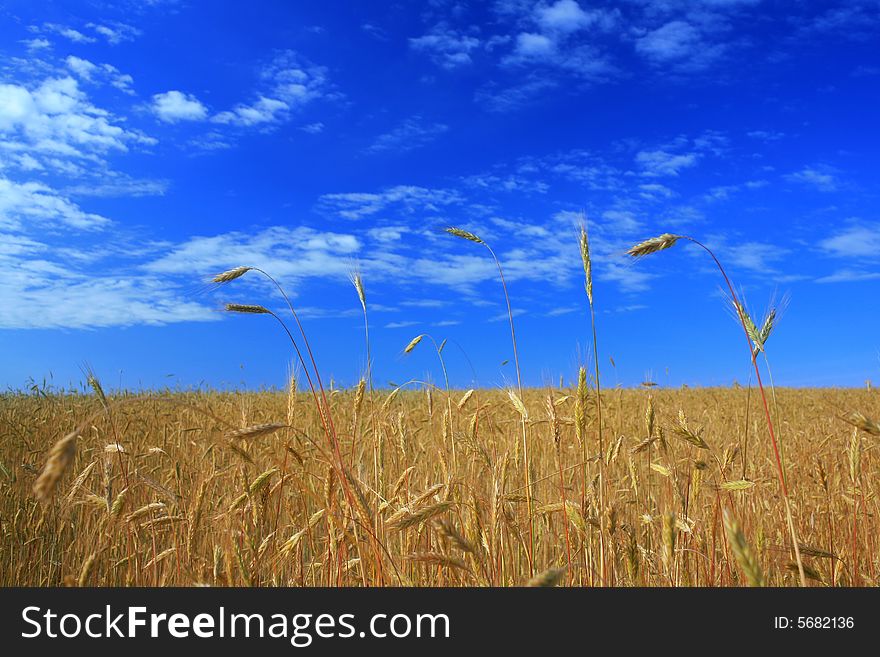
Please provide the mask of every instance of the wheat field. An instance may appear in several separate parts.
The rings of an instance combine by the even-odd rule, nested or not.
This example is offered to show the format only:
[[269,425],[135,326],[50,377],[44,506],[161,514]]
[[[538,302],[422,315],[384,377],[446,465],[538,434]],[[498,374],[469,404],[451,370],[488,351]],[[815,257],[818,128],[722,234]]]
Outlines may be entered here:
[[[4,585],[140,585],[333,586],[337,585],[496,586],[521,585],[540,575],[562,584],[632,586],[739,586],[753,577],[769,585],[797,585],[798,570],[789,546],[771,452],[751,394],[745,388],[614,390],[605,392],[605,497],[600,501],[594,397],[587,398],[585,435],[577,436],[577,389],[527,390],[523,398],[531,463],[533,552],[519,441],[520,412],[503,391],[445,392],[331,391],[328,396],[349,481],[339,481],[322,441],[321,421],[307,393],[193,393],[164,396],[110,398],[109,414],[94,395],[5,396],[0,403],[2,438],[0,581]],[[877,585],[877,483],[876,438],[839,420],[837,411],[858,408],[880,416],[875,390],[777,390],[780,433],[805,572],[810,586]],[[46,454],[61,434],[85,423],[75,454],[49,502],[35,500],[32,488]],[[680,411],[709,448],[699,448],[680,435]],[[738,524],[747,556],[737,559],[736,527],[724,523],[724,512]]]
[[[108,393],[90,371],[85,392],[8,392],[0,399],[0,583],[5,586],[838,586],[878,585],[876,444],[880,433],[880,398],[873,389],[789,389],[763,385],[760,372],[770,373],[766,345],[778,317],[773,307],[759,325],[749,316],[715,254],[691,237],[665,234],[634,246],[628,253],[638,259],[687,240],[711,255],[728,286],[732,308],[746,339],[756,383],[728,388],[602,388],[598,340],[593,320],[593,369],[579,368],[572,386],[540,389],[523,387],[514,324],[501,263],[487,243],[472,233],[450,227],[453,236],[486,248],[497,266],[507,308],[517,383],[506,389],[454,390],[446,382],[443,347],[426,334],[416,336],[403,350],[434,349],[444,375],[442,387],[416,380],[392,389],[374,389],[370,368],[354,389],[325,387],[305,330],[283,288],[267,272],[245,265],[216,275],[212,281],[221,288],[248,274],[268,277],[287,304],[290,319],[263,305],[226,304],[230,313],[273,315],[289,337],[301,370],[284,391]],[[592,264],[586,230],[579,235],[587,302],[593,315]],[[363,311],[367,362],[371,362],[367,298],[360,274],[351,278]]]

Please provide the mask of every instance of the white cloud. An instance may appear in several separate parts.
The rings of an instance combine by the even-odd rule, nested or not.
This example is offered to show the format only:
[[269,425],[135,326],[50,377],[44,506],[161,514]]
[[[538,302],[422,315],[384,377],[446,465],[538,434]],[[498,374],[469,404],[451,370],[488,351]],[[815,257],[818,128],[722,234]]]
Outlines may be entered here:
[[[609,60],[598,48],[589,43],[561,44],[555,36],[531,32],[524,32],[517,35],[514,50],[500,61],[504,66],[532,68],[537,67],[554,69],[558,72],[571,74],[588,81],[603,80],[617,71]],[[541,73],[546,78],[546,70]]]
[[636,154],[636,161],[642,168],[646,175],[653,176],[678,176],[681,170],[695,166],[699,158],[699,153],[672,153],[662,150],[653,151],[642,151]]
[[546,316],[550,317],[554,317],[566,315],[578,312],[583,309],[576,306],[567,306],[565,307],[561,307],[555,308],[547,312]]
[[638,185],[638,189],[642,198],[650,199],[661,198],[672,198],[677,194],[672,190],[664,185],[657,183],[647,183],[645,184]]
[[52,23],[46,23],[42,26],[47,30],[56,33],[76,43],[93,43],[97,40],[93,37],[88,36],[77,30],[63,25]]
[[610,230],[616,233],[628,234],[643,228],[642,223],[636,219],[633,212],[616,210],[610,210],[602,213],[603,224]]
[[261,96],[258,100],[249,105],[238,105],[231,110],[222,112],[212,117],[212,121],[216,123],[237,125],[246,127],[279,121],[284,113],[291,108],[288,104],[280,100]]
[[462,202],[462,198],[456,191],[444,189],[433,189],[415,186],[398,185],[379,192],[371,193],[358,192],[354,193],[335,193],[322,195],[319,200],[319,207],[347,219],[358,219],[378,213],[390,207],[394,207],[408,214],[418,211],[437,211],[441,208]]
[[840,269],[829,275],[816,279],[816,283],[836,283],[859,282],[874,280],[880,279],[880,272],[873,272],[850,269]]
[[51,43],[47,39],[43,38],[33,38],[35,39],[25,40],[23,43],[27,46],[28,50],[33,52],[45,49],[51,48]]
[[140,35],[140,30],[123,23],[115,22],[109,25],[105,24],[88,23],[87,27],[91,28],[94,32],[105,38],[110,45],[116,45],[125,41],[130,41]]
[[388,151],[403,152],[410,151],[425,146],[447,131],[449,126],[439,123],[425,123],[420,116],[414,116],[405,121],[392,130],[377,137],[374,141],[366,150],[370,153],[378,153]]
[[65,63],[69,69],[82,79],[89,82],[105,81],[112,86],[127,94],[133,95],[134,92],[131,87],[133,83],[133,79],[130,75],[121,73],[113,66],[109,64],[102,64],[98,65],[84,59],[72,55],[65,58]]
[[846,258],[860,257],[880,259],[880,223],[857,223],[851,220],[853,223],[830,237],[819,241],[819,247],[832,256]]
[[578,3],[573,0],[560,0],[549,6],[539,6],[535,9],[537,22],[545,32],[552,32],[571,33],[597,24],[608,30],[616,21],[617,16],[616,12],[601,10],[584,11]]
[[806,167],[800,171],[785,176],[788,180],[804,184],[823,192],[832,192],[838,190],[839,182],[835,171],[832,167],[821,165],[810,167]]
[[92,105],[73,77],[46,79],[33,89],[13,84],[0,84],[0,132],[5,138],[0,147],[8,151],[27,149],[33,157],[38,153],[45,157],[83,158],[113,150],[126,151],[130,142],[149,144],[154,141],[133,130],[128,130],[117,124],[118,120],[108,112]]
[[62,224],[79,229],[92,229],[104,227],[109,223],[109,219],[97,214],[84,212],[79,206],[60,195],[45,184],[34,182],[18,183],[5,178],[0,178],[0,229],[20,231],[28,228],[39,227],[53,229]]
[[545,30],[557,30],[568,32],[582,28],[589,24],[589,17],[574,0],[560,0],[553,5],[537,8],[538,22]]
[[0,315],[0,329],[25,329],[68,328],[91,329],[110,326],[127,326],[139,324],[164,324],[183,321],[203,321],[219,319],[220,314],[203,305],[186,298],[168,282],[157,277],[127,276],[102,276],[76,270],[40,257],[24,260],[17,256],[7,258],[0,252],[0,264],[5,270],[10,266],[10,274],[0,278],[0,302],[6,310]]
[[293,112],[302,108],[317,99],[335,96],[329,90],[325,68],[309,64],[293,51],[286,51],[279,55],[260,74],[264,88],[252,103],[241,103],[228,110],[220,112],[211,118],[212,122],[242,127],[270,126],[287,120]]
[[547,77],[537,76],[528,79],[524,82],[510,87],[500,88],[493,84],[488,85],[475,93],[475,100],[482,105],[489,111],[496,112],[506,112],[518,109],[538,99],[545,93],[558,86],[558,82]]
[[86,60],[73,56],[68,56],[65,61],[65,62],[70,69],[80,77],[87,80],[91,80],[93,74],[97,68],[96,65]]
[[67,194],[74,196],[107,197],[129,197],[160,196],[164,195],[169,185],[168,180],[144,179],[134,179],[120,174],[108,173],[103,176],[99,182],[84,184],[79,184],[65,188],[63,191]]
[[254,233],[235,232],[205,237],[195,237],[175,246],[165,255],[145,265],[144,269],[152,273],[208,275],[240,265],[258,266],[280,277],[298,277],[347,276],[350,269],[350,259],[361,250],[362,244],[358,238],[349,234],[320,231],[303,226],[296,228],[272,227]]
[[785,137],[785,134],[781,132],[768,130],[754,130],[746,133],[748,137],[764,141],[777,141]]
[[698,31],[688,23],[676,20],[669,22],[638,39],[636,43],[636,51],[653,60],[662,61],[681,59],[690,55],[700,43],[700,36]]
[[181,121],[197,121],[204,120],[207,116],[208,110],[195,96],[175,90],[153,95],[151,108],[155,115],[164,122],[173,123]]
[[660,27],[645,33],[635,40],[635,51],[653,64],[667,66],[682,72],[690,72],[703,70],[713,64],[722,56],[729,46],[718,32],[718,23],[710,19],[699,28],[684,20],[671,20]]
[[518,60],[534,58],[540,59],[548,57],[552,55],[556,52],[556,45],[554,41],[548,37],[542,34],[532,33],[520,33],[516,39],[516,44],[514,52],[514,57]]
[[480,40],[473,36],[457,32],[442,24],[435,27],[431,33],[418,37],[409,39],[410,47],[414,50],[428,53],[435,63],[447,69],[452,69],[472,63],[471,53],[480,47]]
[[788,250],[778,245],[758,242],[747,242],[739,244],[726,246],[723,251],[727,254],[721,258],[741,268],[760,274],[775,273],[774,264],[785,259],[788,254]]
[[233,142],[225,135],[218,131],[210,131],[210,132],[190,140],[188,144],[201,153],[219,151],[229,149],[233,147]]

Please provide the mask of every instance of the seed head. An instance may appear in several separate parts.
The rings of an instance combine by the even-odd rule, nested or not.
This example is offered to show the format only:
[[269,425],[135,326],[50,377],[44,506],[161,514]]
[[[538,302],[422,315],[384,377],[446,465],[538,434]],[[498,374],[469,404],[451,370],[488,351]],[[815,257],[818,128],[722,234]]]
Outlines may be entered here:
[[452,227],[445,228],[446,232],[454,236],[469,240],[470,241],[481,244],[484,244],[483,240],[474,234],[464,230],[458,228]]
[[584,223],[580,228],[580,249],[585,275],[585,287],[591,306],[593,302],[593,291],[592,264],[590,254],[588,235]]
[[407,354],[409,353],[420,343],[424,336],[424,334],[420,334],[411,340],[404,350],[404,353]]
[[211,280],[215,283],[226,283],[234,280],[242,276],[249,271],[253,269],[252,267],[244,266],[241,266],[225,271],[214,276]]
[[659,236],[648,239],[630,248],[626,253],[631,256],[637,258],[652,254],[659,251],[667,249],[673,246],[682,236],[666,233]]
[[253,314],[270,314],[271,311],[262,306],[258,305],[227,303],[225,307],[225,311],[231,312]]

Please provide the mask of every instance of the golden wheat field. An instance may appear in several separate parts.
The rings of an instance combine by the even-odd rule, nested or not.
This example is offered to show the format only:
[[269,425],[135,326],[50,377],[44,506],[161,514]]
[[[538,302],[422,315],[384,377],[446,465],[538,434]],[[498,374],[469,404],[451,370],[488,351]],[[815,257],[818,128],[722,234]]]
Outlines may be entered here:
[[[193,586],[515,586],[529,583],[588,586],[792,586],[804,580],[809,586],[875,586],[878,582],[877,426],[850,413],[880,417],[880,398],[874,389],[779,389],[769,396],[790,498],[792,527],[788,526],[772,450],[754,388],[602,390],[600,436],[596,391],[585,386],[583,374],[579,386],[553,389],[450,391],[435,388],[327,390],[327,418],[320,417],[310,391],[246,393],[197,392],[142,396],[101,394],[7,395],[0,398],[0,582],[6,586]],[[339,452],[326,440],[325,420],[332,422]],[[796,531],[798,554],[789,536]]]

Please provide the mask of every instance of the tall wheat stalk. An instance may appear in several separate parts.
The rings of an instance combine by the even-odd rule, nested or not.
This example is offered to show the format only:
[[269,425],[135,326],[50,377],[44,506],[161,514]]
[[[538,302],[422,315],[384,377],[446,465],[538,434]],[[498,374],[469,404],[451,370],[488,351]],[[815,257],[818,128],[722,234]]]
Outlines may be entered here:
[[[454,227],[449,227],[445,231],[452,235],[484,246],[488,250],[494,261],[498,271],[505,299],[510,329],[519,396],[522,400],[522,379],[512,312],[508,291],[501,264],[495,253],[489,244],[473,233]],[[526,420],[526,416],[520,412],[521,435],[522,441],[529,526],[529,538],[528,559],[530,576],[534,576],[534,538],[533,497],[531,479],[531,468]]]
[[[585,218],[581,222],[579,239],[580,251],[585,277],[585,289],[589,303],[592,337],[595,383],[596,388],[597,432],[600,452],[599,467],[599,510],[600,518],[604,518],[605,514],[606,489],[605,478],[605,451],[602,421],[602,407],[597,334],[593,293],[592,261],[590,251],[589,240]],[[600,521],[600,568],[603,586],[607,583],[607,572],[605,554],[605,544],[603,526]]]

